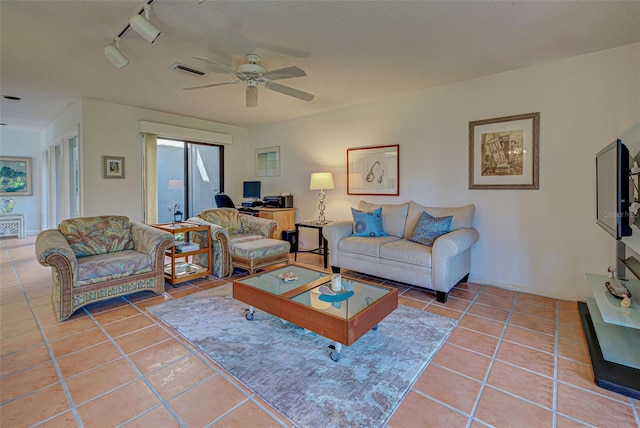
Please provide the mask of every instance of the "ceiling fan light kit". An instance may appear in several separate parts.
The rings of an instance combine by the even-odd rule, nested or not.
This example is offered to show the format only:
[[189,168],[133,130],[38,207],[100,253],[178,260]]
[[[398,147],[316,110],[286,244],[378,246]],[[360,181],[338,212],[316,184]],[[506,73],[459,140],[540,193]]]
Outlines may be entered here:
[[137,33],[150,43],[153,43],[162,32],[149,22],[151,3],[155,0],[147,0],[147,2],[142,10],[138,14],[134,15],[130,18],[129,22],[121,32],[114,38],[115,42],[115,46],[110,43],[103,48],[103,53],[116,68],[120,69],[126,66],[129,62],[129,61],[120,50],[120,44],[121,38],[129,28],[133,28]]
[[305,101],[310,101],[314,99],[315,95],[274,82],[273,80],[307,76],[305,71],[295,66],[288,67],[271,71],[258,64],[260,57],[255,54],[249,54],[245,56],[249,62],[240,65],[235,69],[224,64],[209,58],[198,56],[193,58],[210,64],[222,70],[235,75],[238,80],[193,86],[182,88],[188,90],[199,89],[232,84],[236,84],[242,82],[246,83],[246,108],[256,107],[258,103],[258,93],[257,89],[258,85],[262,85],[267,89]]

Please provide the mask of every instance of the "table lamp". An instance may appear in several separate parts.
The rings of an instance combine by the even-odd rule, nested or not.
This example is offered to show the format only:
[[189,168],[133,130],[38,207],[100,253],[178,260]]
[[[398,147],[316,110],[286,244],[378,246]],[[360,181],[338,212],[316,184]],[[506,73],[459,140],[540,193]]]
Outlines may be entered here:
[[331,172],[318,172],[311,174],[310,185],[310,190],[321,190],[318,194],[319,202],[318,209],[319,207],[319,216],[318,221],[321,225],[326,223],[324,215],[324,211],[325,207],[324,203],[325,197],[324,189],[335,189],[334,183],[333,176]]

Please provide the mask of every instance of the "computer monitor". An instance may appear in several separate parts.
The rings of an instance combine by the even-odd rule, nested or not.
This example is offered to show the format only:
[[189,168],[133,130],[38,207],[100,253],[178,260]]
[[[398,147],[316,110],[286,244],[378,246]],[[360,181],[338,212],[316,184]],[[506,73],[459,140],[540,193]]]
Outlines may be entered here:
[[261,181],[243,181],[243,198],[246,199],[261,200]]

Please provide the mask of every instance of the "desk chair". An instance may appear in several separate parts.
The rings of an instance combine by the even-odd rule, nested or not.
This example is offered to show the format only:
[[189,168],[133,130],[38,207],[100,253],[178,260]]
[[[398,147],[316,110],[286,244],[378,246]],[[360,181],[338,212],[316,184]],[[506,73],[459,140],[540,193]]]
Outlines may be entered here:
[[215,201],[218,208],[236,208],[236,206],[228,195],[221,193],[215,195]]

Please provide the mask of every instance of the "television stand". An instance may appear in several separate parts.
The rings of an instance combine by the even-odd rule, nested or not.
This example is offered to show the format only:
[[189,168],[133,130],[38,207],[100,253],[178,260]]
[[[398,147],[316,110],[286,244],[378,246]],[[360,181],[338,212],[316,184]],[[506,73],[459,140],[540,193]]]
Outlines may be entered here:
[[623,281],[632,294],[632,305],[628,308],[622,308],[619,300],[613,297],[607,290],[604,284],[610,279],[605,275],[587,274],[587,279],[592,290],[594,298],[586,298],[586,303],[578,303],[584,331],[591,360],[596,384],[601,387],[636,399],[640,399],[640,334],[640,281],[636,280]]

